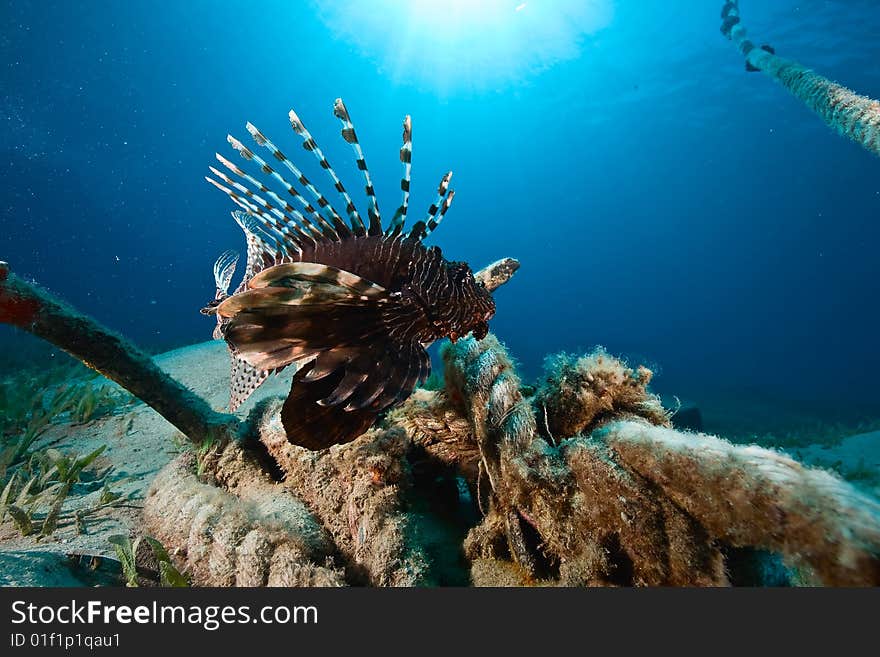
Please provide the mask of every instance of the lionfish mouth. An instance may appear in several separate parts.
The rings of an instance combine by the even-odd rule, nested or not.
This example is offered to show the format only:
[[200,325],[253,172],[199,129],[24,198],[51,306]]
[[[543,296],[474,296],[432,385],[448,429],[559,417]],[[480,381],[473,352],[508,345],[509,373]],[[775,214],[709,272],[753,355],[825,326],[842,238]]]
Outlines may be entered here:
[[[212,167],[206,180],[229,196],[240,209],[232,214],[246,236],[247,261],[243,280],[231,295],[229,290],[238,260],[234,252],[225,252],[214,265],[216,296],[201,312],[218,317],[214,335],[227,341],[232,359],[231,410],[243,403],[271,374],[292,365],[297,368],[281,417],[290,442],[314,449],[352,440],[366,430],[381,412],[401,402],[430,375],[431,364],[425,347],[443,336],[455,341],[471,331],[479,340],[488,333],[488,321],[494,313],[494,302],[482,282],[476,281],[467,264],[446,262],[439,249],[422,243],[441,223],[452,204],[451,171],[442,176],[435,199],[424,217],[406,230],[411,175],[412,123],[408,115],[403,123],[401,203],[384,227],[373,183],[350,114],[340,98],[335,101],[333,111],[342,124],[341,135],[353,151],[367,197],[367,217],[362,217],[332,166],[298,115],[292,109],[288,116],[291,127],[328,177],[343,203],[344,217],[292,161],[251,122],[245,125],[257,147],[253,150],[230,134],[226,139],[246,162],[240,166],[219,154],[215,156],[224,170]],[[272,154],[268,161],[259,155],[260,148]],[[283,174],[268,162],[282,166]]]

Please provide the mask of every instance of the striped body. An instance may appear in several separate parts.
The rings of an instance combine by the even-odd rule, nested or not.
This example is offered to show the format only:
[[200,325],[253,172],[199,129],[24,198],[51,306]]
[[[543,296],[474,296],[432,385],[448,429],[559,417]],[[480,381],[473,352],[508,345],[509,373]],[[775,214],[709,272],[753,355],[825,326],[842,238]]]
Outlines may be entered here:
[[[369,428],[379,413],[403,401],[431,372],[426,346],[446,336],[453,340],[470,333],[482,339],[496,308],[489,292],[476,280],[467,264],[445,261],[438,247],[427,247],[421,242],[441,221],[451,203],[450,172],[441,181],[436,199],[424,220],[416,222],[409,232],[404,231],[409,194],[412,122],[406,117],[400,158],[404,165],[402,205],[384,229],[373,185],[347,109],[338,99],[333,112],[342,122],[342,137],[352,145],[369,203],[365,222],[323,153],[296,113],[290,112],[291,126],[331,179],[344,204],[348,223],[294,164],[251,123],[246,127],[256,143],[272,154],[268,161],[230,135],[228,141],[243,157],[257,166],[259,178],[218,155],[218,160],[233,176],[211,168],[217,179],[207,178],[244,210],[232,213],[247,237],[248,255],[244,279],[230,296],[227,292],[235,265],[234,254],[225,253],[215,265],[216,298],[203,312],[217,315],[216,334],[227,341],[232,358],[231,408],[239,406],[270,374],[292,365],[298,368],[281,416],[290,442],[314,449],[352,440]],[[278,170],[279,163],[293,178]]]
[[304,250],[298,261],[317,263],[356,274],[361,278],[375,283],[400,297],[413,312],[405,326],[398,329],[403,335],[416,340],[426,346],[439,339],[449,337],[455,339],[474,330],[482,337],[489,328],[483,326],[494,313],[495,307],[491,296],[478,286],[468,264],[445,261],[438,246],[428,248],[419,240],[399,234],[351,236],[337,242],[323,242]]

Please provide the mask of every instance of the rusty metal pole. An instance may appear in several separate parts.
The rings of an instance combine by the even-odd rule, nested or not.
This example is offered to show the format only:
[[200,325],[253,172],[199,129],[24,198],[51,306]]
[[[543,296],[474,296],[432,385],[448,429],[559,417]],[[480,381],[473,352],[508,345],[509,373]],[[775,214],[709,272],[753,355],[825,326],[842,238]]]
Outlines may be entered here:
[[114,381],[154,409],[196,444],[208,439],[225,440],[237,437],[242,426],[238,418],[232,415],[214,411],[206,401],[159,368],[149,356],[129,341],[106,328],[92,318],[80,313],[33,284],[27,282],[12,274],[7,263],[0,261],[0,323],[6,323],[33,334],[55,345],[97,372]]

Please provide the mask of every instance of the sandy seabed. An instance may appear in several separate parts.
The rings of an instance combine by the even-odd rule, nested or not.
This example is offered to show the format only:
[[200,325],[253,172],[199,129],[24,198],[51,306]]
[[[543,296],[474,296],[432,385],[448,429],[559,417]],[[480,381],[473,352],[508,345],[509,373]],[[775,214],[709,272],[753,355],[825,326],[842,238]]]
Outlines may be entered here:
[[[79,585],[83,583],[67,565],[67,555],[114,556],[114,548],[107,538],[115,534],[127,534],[139,527],[140,506],[155,475],[188,444],[179,431],[144,403],[137,400],[133,403],[114,414],[80,425],[56,423],[34,444],[34,448],[54,447],[64,452],[86,454],[103,445],[107,446],[92,468],[99,471],[112,467],[107,479],[110,489],[132,499],[129,506],[106,509],[86,520],[86,533],[78,533],[73,525],[59,527],[51,536],[40,538],[34,536],[22,537],[11,522],[0,524],[0,585],[40,586]],[[229,360],[224,342],[211,341],[181,348],[159,355],[154,359],[164,370],[205,399],[217,410],[223,410],[228,403],[229,387]],[[267,396],[287,395],[292,374],[285,373],[268,380],[239,411],[246,415],[253,404]],[[94,505],[101,490],[84,481],[74,488],[63,506],[65,511]],[[95,380],[94,385],[117,386],[101,377]]]

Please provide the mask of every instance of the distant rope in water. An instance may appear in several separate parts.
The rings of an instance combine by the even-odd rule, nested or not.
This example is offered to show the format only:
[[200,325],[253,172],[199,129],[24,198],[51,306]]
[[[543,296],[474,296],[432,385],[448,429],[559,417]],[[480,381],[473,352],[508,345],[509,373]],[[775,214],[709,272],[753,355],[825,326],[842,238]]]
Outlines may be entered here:
[[731,40],[746,59],[746,68],[750,71],[761,71],[774,78],[816,113],[831,127],[880,157],[880,101],[859,95],[844,86],[833,82],[796,62],[777,56],[772,48],[765,45],[758,48],[747,36],[746,30],[741,21],[738,0],[727,0],[722,9],[722,33]]

